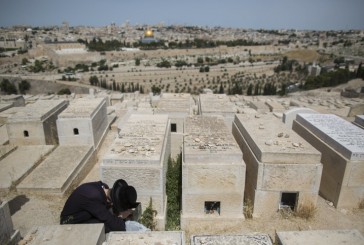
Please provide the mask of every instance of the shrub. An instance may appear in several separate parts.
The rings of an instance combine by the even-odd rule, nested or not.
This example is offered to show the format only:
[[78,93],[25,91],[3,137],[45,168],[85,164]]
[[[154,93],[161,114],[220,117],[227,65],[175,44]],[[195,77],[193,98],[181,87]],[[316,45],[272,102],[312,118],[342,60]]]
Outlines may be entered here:
[[310,204],[304,204],[300,205],[294,213],[295,216],[301,218],[308,220],[314,217],[315,214],[317,210],[316,206],[312,203],[308,203]]
[[244,205],[243,212],[246,219],[252,219],[253,217],[253,204],[251,200],[249,199],[247,199],[244,203]]
[[361,199],[358,206],[359,206],[359,209],[364,209],[364,199]]
[[152,203],[152,199],[150,196],[150,201],[148,206],[144,211],[139,221],[142,224],[146,227],[153,231],[153,229],[154,231],[156,226],[156,222],[154,219],[157,213],[157,211],[153,209]]

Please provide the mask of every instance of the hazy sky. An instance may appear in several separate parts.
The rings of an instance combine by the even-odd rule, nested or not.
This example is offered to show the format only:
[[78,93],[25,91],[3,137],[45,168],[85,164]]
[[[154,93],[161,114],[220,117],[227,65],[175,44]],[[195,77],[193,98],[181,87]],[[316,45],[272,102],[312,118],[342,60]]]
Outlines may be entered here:
[[177,24],[188,25],[200,25],[249,28],[282,29],[290,28],[299,29],[333,30],[348,29],[364,29],[364,0],[239,0],[118,0],[0,0],[0,26],[23,25],[41,26],[54,25],[60,25],[64,21],[68,21],[71,26],[81,25],[104,26],[114,22],[119,26],[127,20],[132,24],[156,24],[162,22],[167,25]]

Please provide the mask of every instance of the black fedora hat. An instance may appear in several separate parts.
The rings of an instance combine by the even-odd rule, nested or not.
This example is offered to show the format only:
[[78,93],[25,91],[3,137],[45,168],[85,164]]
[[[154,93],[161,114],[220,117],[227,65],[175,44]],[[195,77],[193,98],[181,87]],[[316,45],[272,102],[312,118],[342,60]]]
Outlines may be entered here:
[[110,196],[113,203],[113,210],[115,214],[117,214],[128,209],[135,208],[140,204],[136,202],[137,198],[137,193],[134,187],[133,186],[129,186],[126,181],[122,179],[118,179],[114,184],[110,193]]

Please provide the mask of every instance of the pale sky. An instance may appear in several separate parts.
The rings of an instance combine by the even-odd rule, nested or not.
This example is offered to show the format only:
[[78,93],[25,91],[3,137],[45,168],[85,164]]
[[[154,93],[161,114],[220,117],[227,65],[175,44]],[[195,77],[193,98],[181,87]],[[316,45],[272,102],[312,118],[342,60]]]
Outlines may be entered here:
[[277,29],[341,30],[356,29],[364,30],[364,0],[241,0],[120,0],[17,0],[0,0],[0,26],[24,25],[39,26],[61,25],[63,21],[69,22],[70,26],[84,25],[93,26],[104,26],[114,22],[119,26],[127,20],[132,24],[157,24],[162,22],[166,25],[220,26],[227,27]]

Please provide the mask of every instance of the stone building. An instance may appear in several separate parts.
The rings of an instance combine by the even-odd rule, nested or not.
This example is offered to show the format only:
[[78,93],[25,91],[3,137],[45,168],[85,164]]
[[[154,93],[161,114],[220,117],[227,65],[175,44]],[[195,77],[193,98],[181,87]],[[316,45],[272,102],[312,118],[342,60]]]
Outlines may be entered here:
[[51,100],[47,101],[43,100],[39,100],[33,104],[28,105],[7,118],[7,130],[10,144],[21,145],[43,145],[58,144],[58,136],[56,122],[58,115],[68,106],[68,102],[64,100]]
[[234,121],[233,128],[233,134],[243,152],[243,158],[246,164],[246,173],[245,196],[246,200],[250,200],[254,206],[253,215],[258,216],[265,214],[269,215],[273,214],[282,208],[289,208],[294,211],[301,206],[308,205],[316,205],[322,169],[322,165],[320,162],[321,154],[296,133],[289,129],[277,118],[270,114],[259,114],[255,115],[241,114],[237,114]]
[[364,199],[364,129],[360,128],[345,120],[335,115],[329,114],[298,114],[296,119],[293,124],[293,129],[304,138],[312,145],[322,153],[322,157],[321,161],[323,165],[322,177],[320,187],[320,195],[329,200],[338,208],[356,208]]
[[60,145],[92,145],[96,149],[97,149],[108,129],[108,123],[106,102],[105,98],[81,98],[71,102],[67,109],[66,109],[58,116],[57,123],[58,136]]
[[242,158],[242,154],[237,144],[221,116],[196,116],[187,118],[185,124],[185,133],[182,157],[182,204],[181,225],[183,229],[192,226],[206,224],[213,224],[222,220],[238,224],[244,220],[243,209],[245,177],[245,164]]
[[160,97],[159,101],[154,109],[155,114],[167,114],[170,120],[171,136],[171,156],[174,157],[181,153],[181,149],[183,142],[184,125],[184,121],[186,117],[193,114],[194,101],[190,94],[163,93]]
[[143,210],[148,206],[151,199],[153,207],[157,212],[156,220],[158,230],[164,230],[166,219],[166,204],[167,200],[166,193],[166,175],[168,160],[170,153],[170,123],[167,115],[153,115],[131,114],[120,130],[119,134],[103,157],[100,169],[101,173],[101,179],[110,186],[119,178],[125,179],[128,183],[136,188],[138,195],[138,202],[140,202]]
[[223,116],[227,126],[231,129],[232,123],[234,119],[234,116],[237,111],[237,109],[235,105],[230,101],[229,97],[225,94],[200,94],[199,96],[198,107],[198,113],[199,115],[208,116],[216,116],[218,115]]

